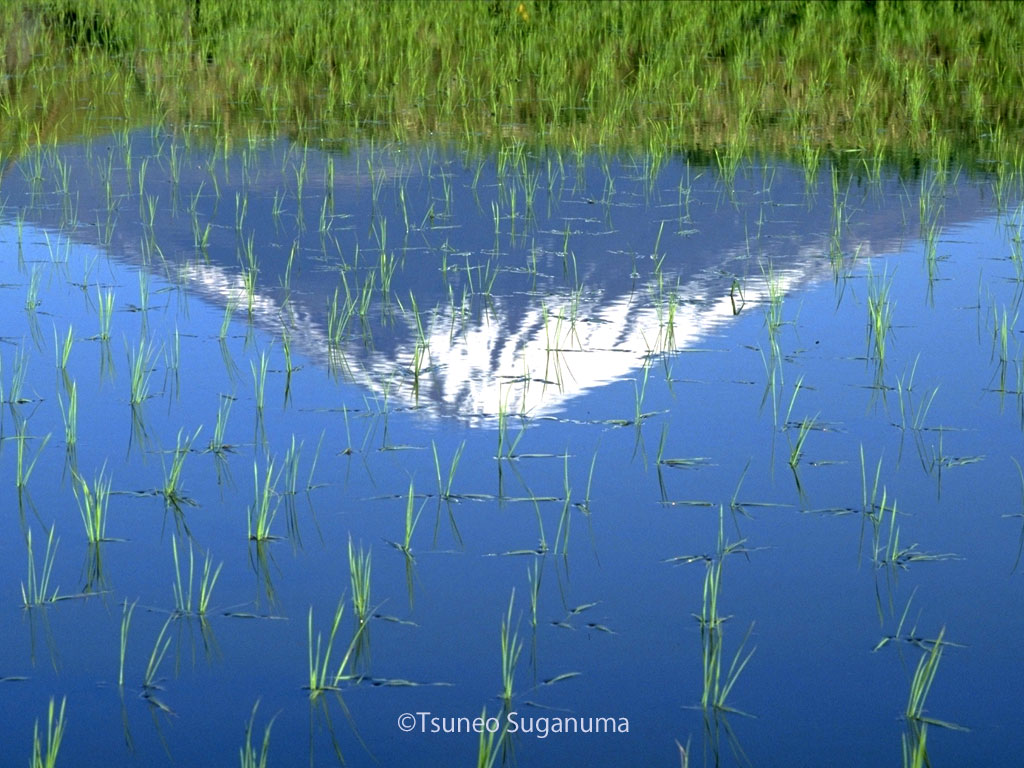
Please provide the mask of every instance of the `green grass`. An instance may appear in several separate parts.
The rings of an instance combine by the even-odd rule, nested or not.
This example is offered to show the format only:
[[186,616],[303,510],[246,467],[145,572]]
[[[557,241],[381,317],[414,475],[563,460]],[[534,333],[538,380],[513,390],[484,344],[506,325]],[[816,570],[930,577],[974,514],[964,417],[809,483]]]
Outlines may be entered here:
[[262,412],[264,406],[264,402],[266,378],[268,367],[268,358],[264,350],[260,355],[260,361],[258,367],[255,362],[250,361],[254,385],[254,390],[256,407],[258,412]]
[[927,746],[927,731],[929,725],[946,729],[966,731],[963,727],[950,722],[936,719],[926,715],[925,704],[935,678],[941,658],[944,641],[945,628],[943,627],[937,638],[928,651],[924,653],[919,661],[911,682],[905,716],[909,731],[903,735],[903,765],[907,768],[922,768],[931,764],[928,757]]
[[62,699],[60,708],[55,717],[55,700],[51,698],[48,706],[45,746],[40,736],[38,719],[34,727],[32,759],[30,761],[30,768],[55,768],[66,725],[65,718],[65,712],[66,698]]
[[172,548],[175,571],[175,582],[172,586],[174,595],[175,609],[175,614],[184,616],[193,614],[203,617],[207,615],[212,594],[214,587],[223,567],[223,562],[211,573],[211,567],[212,563],[209,554],[206,555],[198,586],[197,600],[193,608],[194,562],[193,548],[190,541],[189,545],[187,578],[183,580],[179,559],[176,537],[172,537]]
[[132,616],[138,601],[129,604],[126,599],[122,604],[122,619],[120,628],[119,659],[118,686],[123,689],[124,681],[124,671],[128,633]]
[[60,408],[65,428],[65,442],[67,451],[73,451],[77,443],[77,412],[78,410],[77,385],[76,381],[72,381],[68,390],[68,398],[66,406],[64,399],[59,392],[57,393],[58,404]]
[[183,430],[179,430],[176,441],[176,445],[170,468],[164,467],[164,484],[160,492],[167,503],[177,508],[184,504],[195,505],[195,501],[184,495],[181,477],[184,463],[191,450],[192,444],[198,436],[201,430],[200,426],[191,437],[187,437],[182,441]]
[[15,437],[17,444],[15,474],[15,486],[19,491],[26,488],[37,462],[50,439],[49,433],[44,437],[34,457],[29,462],[26,450],[26,442],[34,438],[26,434],[27,420],[18,418]]
[[100,470],[91,488],[85,478],[75,473],[74,478],[74,494],[79,506],[79,510],[85,528],[88,541],[95,544],[106,540],[106,528],[108,517],[108,506],[112,479],[104,476],[104,471]]
[[816,422],[815,418],[811,417],[806,417],[797,425],[797,434],[796,438],[791,445],[791,450],[789,458],[789,464],[791,468],[795,469],[799,462],[803,454],[803,446],[810,431],[815,428]]
[[869,266],[867,278],[868,301],[868,353],[880,363],[885,363],[887,340],[892,331],[893,303],[890,297],[890,293],[892,285],[892,277],[884,273],[880,278],[876,278]]
[[432,448],[437,481],[439,497],[444,500],[450,500],[456,498],[456,494],[452,493],[452,488],[456,471],[465,446],[465,441],[462,441],[456,450],[446,475],[446,481],[442,481],[442,474],[441,463],[437,451],[436,444],[432,441]]
[[60,342],[57,335],[56,327],[54,327],[55,357],[57,369],[60,371],[66,371],[68,362],[74,341],[73,332],[73,327],[69,325],[64,341]]
[[249,507],[248,522],[248,538],[253,541],[266,541],[276,538],[271,534],[270,529],[276,514],[279,505],[280,499],[276,492],[276,486],[281,473],[274,474],[274,460],[268,457],[265,463],[261,482],[259,462],[253,461],[254,493],[254,503]]
[[213,434],[207,450],[219,457],[223,458],[225,454],[233,450],[233,446],[225,441],[225,433],[228,419],[234,398],[230,396],[221,395],[220,402]]
[[159,685],[160,680],[157,676],[161,665],[166,655],[172,641],[171,637],[166,636],[168,628],[175,617],[171,615],[165,621],[158,634],[147,662],[142,684],[144,695],[153,700],[157,705],[163,708],[158,701],[152,698]]
[[369,616],[370,602],[371,551],[363,551],[361,544],[358,550],[354,549],[350,534],[348,541],[348,559],[352,592],[352,600],[353,608],[357,622],[361,625],[365,624]]
[[[728,174],[745,155],[776,153],[818,166],[826,155],[869,172],[878,158],[898,161],[908,170],[922,154],[1006,160],[1020,156],[1019,74],[1015,49],[1006,40],[1017,19],[1014,5],[1001,3],[908,2],[889,4],[791,2],[621,3],[525,2],[486,2],[390,3],[385,9],[370,0],[341,4],[287,4],[253,0],[240,9],[228,0],[204,0],[201,11],[169,24],[178,7],[172,0],[132,0],[112,5],[93,0],[62,0],[71,17],[47,16],[10,50],[19,86],[2,96],[5,118],[0,144],[18,156],[28,144],[99,130],[108,114],[121,115],[127,125],[201,125],[236,138],[287,134],[305,139],[416,141],[439,137],[488,146],[507,145],[506,127],[515,124],[519,143],[583,152],[591,148],[641,150],[659,155],[681,148],[698,151]],[[0,10],[0,35],[25,29],[18,3]],[[305,159],[295,172],[299,198],[306,175]],[[83,91],[96,108],[87,112],[76,109]],[[35,132],[28,126],[45,114]]]
[[328,636],[325,641],[321,633],[317,633],[314,642],[313,617],[313,608],[309,608],[307,627],[309,675],[307,688],[310,699],[315,699],[327,691],[337,691],[342,682],[353,679],[349,671],[349,663],[365,624],[360,624],[336,668],[331,666],[331,659],[335,638],[344,613],[345,600],[341,598],[335,611]]
[[512,628],[512,617],[515,594],[514,588],[510,597],[506,616],[502,620],[500,633],[501,645],[501,667],[502,689],[501,697],[506,707],[510,706],[514,693],[515,671],[522,648],[522,642],[518,636],[518,632]]
[[723,624],[726,618],[722,616],[719,608],[725,557],[738,548],[741,544],[727,544],[724,535],[724,514],[720,507],[718,537],[715,555],[705,558],[706,567],[702,598],[701,614],[697,618],[701,628],[703,680],[701,706],[706,710],[744,714],[730,706],[727,701],[739,677],[752,657],[754,650],[744,655],[744,649],[753,628],[752,624],[738,647],[728,669],[723,670],[724,645]]
[[245,729],[245,741],[240,750],[240,762],[241,768],[266,768],[268,762],[269,746],[271,730],[276,716],[272,718],[265,728],[262,742],[258,750],[253,744],[252,739],[255,717],[259,704],[258,700],[253,708]]
[[98,338],[102,341],[109,341],[110,339],[114,301],[114,292],[111,288],[105,291],[97,288],[97,304],[99,320],[99,331]]
[[419,510],[415,510],[415,497],[414,482],[411,480],[406,498],[404,525],[404,534],[402,542],[397,542],[389,541],[388,543],[405,554],[407,558],[412,559],[412,554],[411,543],[412,537],[422,512],[422,505]]
[[51,592],[50,582],[56,555],[56,551],[59,540],[54,540],[54,527],[50,526],[48,533],[46,546],[41,567],[37,572],[32,541],[32,532],[30,527],[26,533],[27,563],[27,583],[21,584],[21,590],[23,606],[27,608],[39,606],[55,602],[59,599],[59,588],[53,587]]
[[130,403],[134,406],[141,404],[150,397],[149,388],[149,382],[152,371],[151,364],[153,352],[152,348],[144,337],[140,339],[137,351],[129,351],[130,382]]

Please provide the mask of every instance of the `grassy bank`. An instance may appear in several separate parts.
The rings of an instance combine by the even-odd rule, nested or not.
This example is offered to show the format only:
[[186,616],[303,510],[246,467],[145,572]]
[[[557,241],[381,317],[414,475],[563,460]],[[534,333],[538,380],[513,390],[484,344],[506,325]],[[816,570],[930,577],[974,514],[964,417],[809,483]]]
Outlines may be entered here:
[[1008,3],[839,2],[655,3],[491,0],[483,2],[293,2],[274,0],[57,0],[7,4],[0,13],[0,36],[6,43],[0,103],[4,116],[1,151],[15,155],[27,144],[109,128],[111,116],[137,124],[205,125],[220,136],[284,134],[313,138],[441,139],[488,145],[512,138],[559,149],[700,150],[728,159],[756,153],[781,155],[813,164],[823,152],[859,149],[875,158],[954,156],[969,163],[1021,165],[1024,125],[1021,6]]

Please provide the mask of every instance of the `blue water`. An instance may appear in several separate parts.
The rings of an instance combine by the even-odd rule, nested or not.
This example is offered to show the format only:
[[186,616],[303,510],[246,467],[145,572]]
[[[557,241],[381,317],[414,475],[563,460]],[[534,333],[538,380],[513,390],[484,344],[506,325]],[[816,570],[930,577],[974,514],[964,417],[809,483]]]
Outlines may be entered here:
[[[937,226],[931,268],[918,199],[931,178],[838,178],[839,207],[828,170],[808,189],[801,169],[751,166],[731,181],[675,157],[648,178],[626,159],[589,158],[582,168],[531,157],[526,177],[446,148],[360,148],[333,156],[334,186],[327,190],[327,153],[308,147],[302,197],[295,181],[303,150],[278,141],[215,162],[192,146],[175,184],[157,142],[135,135],[131,170],[114,139],[56,150],[71,167],[71,190],[11,168],[0,185],[0,374],[5,400],[0,428],[0,612],[0,688],[0,738],[13,762],[31,755],[32,729],[52,698],[68,700],[61,765],[225,764],[234,762],[255,702],[254,742],[272,718],[272,764],[473,764],[479,735],[430,733],[429,717],[502,716],[500,628],[514,593],[512,625],[522,643],[509,712],[536,732],[508,735],[496,761],[526,765],[678,763],[681,743],[693,764],[861,765],[899,762],[910,683],[923,650],[904,638],[947,639],[924,714],[971,730],[928,728],[927,749],[935,763],[1007,763],[1015,756],[1019,571],[1022,502],[1019,283],[1013,260],[1014,206],[995,207],[985,179],[949,180],[925,212]],[[348,540],[372,551],[372,612],[342,688],[309,700],[307,620],[326,638],[337,601],[350,599]],[[715,553],[719,530],[742,550],[724,557],[720,602],[724,668],[753,651],[726,700],[739,714],[702,708],[701,610],[706,564],[677,559]],[[207,615],[170,618],[158,689],[142,690],[145,667],[174,606],[172,538],[184,562],[223,564]],[[280,470],[293,443],[299,447],[294,495],[279,476],[271,542],[246,540],[254,467]],[[72,484],[76,472],[91,484],[102,470],[112,481],[107,538],[88,546]],[[26,535],[31,530],[38,570],[49,527],[59,540],[50,583],[71,599],[25,609]],[[881,362],[867,333],[869,295],[888,281],[892,323]],[[178,441],[197,432],[181,473],[187,502],[177,511],[158,494]],[[369,301],[332,340],[328,306],[370,283]],[[618,732],[537,735],[565,717],[613,717]],[[148,344],[149,398],[130,405],[130,358]],[[888,508],[875,529],[862,504],[878,462]],[[78,445],[67,452],[61,408],[76,382]],[[223,399],[232,397],[222,460],[207,450]],[[115,292],[111,339],[99,341],[98,290]],[[349,601],[330,656],[336,665],[357,629]],[[417,520],[409,558],[389,543],[402,541],[410,483]],[[132,603],[123,688],[117,685],[122,610]],[[40,455],[24,488],[15,487],[20,427],[26,463]],[[74,341],[65,373],[57,370],[55,344],[71,327]],[[250,237],[258,266],[250,302],[243,283]],[[933,559],[885,562],[898,526],[897,550]],[[264,406],[258,410],[254,376],[266,355]],[[803,419],[812,424],[794,468],[789,462]],[[1005,364],[995,326],[1005,310],[1009,331]],[[529,571],[538,574],[536,629],[531,622]],[[28,364],[19,400],[10,403],[17,367]],[[109,144],[115,170],[108,196],[103,180]],[[500,414],[507,420],[503,459],[498,460]],[[781,325],[769,334],[773,292]],[[443,499],[449,468],[459,453],[449,497]],[[402,713],[413,714],[412,733],[398,729]],[[150,156],[140,197],[137,169]],[[524,203],[536,173],[533,211]]]

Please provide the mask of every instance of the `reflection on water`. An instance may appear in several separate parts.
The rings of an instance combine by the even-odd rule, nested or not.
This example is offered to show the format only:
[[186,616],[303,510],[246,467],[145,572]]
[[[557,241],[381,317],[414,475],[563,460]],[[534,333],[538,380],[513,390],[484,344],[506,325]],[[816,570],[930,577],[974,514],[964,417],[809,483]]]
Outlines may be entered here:
[[[217,153],[142,134],[40,153],[3,177],[0,276],[0,505],[18,512],[0,519],[3,584],[26,582],[27,542],[61,538],[52,584],[78,599],[26,608],[7,600],[0,674],[33,679],[10,695],[3,733],[30,729],[35,695],[69,692],[69,710],[114,765],[129,739],[146,760],[227,764],[239,747],[220,727],[223,718],[275,717],[271,752],[309,742],[310,763],[353,762],[470,762],[479,742],[396,740],[395,719],[403,710],[448,716],[533,708],[630,719],[629,737],[599,742],[495,737],[493,750],[522,764],[661,764],[684,743],[709,764],[784,753],[810,765],[815,744],[852,739],[847,765],[886,764],[900,751],[901,721],[919,652],[948,625],[949,642],[927,711],[955,722],[1011,721],[980,706],[964,718],[963,697],[1012,712],[1014,636],[1020,488],[1014,458],[1024,404],[1016,323],[1021,261],[979,186],[885,177],[869,183],[828,173],[808,188],[802,170],[750,167],[730,182],[675,158],[656,171],[597,156],[578,168],[541,156],[513,168],[436,149],[353,148],[347,153],[270,144]],[[111,481],[109,542],[87,544],[74,488],[101,475]],[[192,612],[191,582],[209,567],[222,574],[201,617]],[[994,765],[1006,747],[996,739],[965,737],[959,744]],[[123,661],[125,684],[114,687],[121,616],[136,603]],[[331,667],[312,687],[310,663],[335,638]],[[508,649],[529,632],[530,653],[510,662]],[[120,706],[124,735],[102,727]],[[363,574],[367,585],[361,608],[350,601]]]
[[[128,145],[143,161],[123,161],[112,138],[63,151],[63,191],[42,193],[26,174],[8,173],[4,189],[36,202],[20,210],[19,219],[45,228],[51,247],[63,237],[100,243],[111,257],[158,272],[206,301],[287,341],[292,350],[404,408],[471,421],[503,412],[539,415],[563,411],[569,399],[634,374],[652,355],[713,345],[714,334],[743,314],[758,313],[811,283],[844,279],[856,261],[900,249],[909,216],[925,205],[901,180],[824,179],[808,190],[804,173],[791,168],[750,169],[727,185],[710,173],[673,161],[652,176],[623,163],[594,162],[572,170],[539,161],[537,172],[500,171],[489,161],[470,162],[429,149],[420,152],[359,146],[345,155],[274,143],[229,156],[176,146],[174,137],[137,134]],[[979,196],[963,184],[949,224],[968,221],[983,208]],[[177,147],[166,162],[167,142]]]

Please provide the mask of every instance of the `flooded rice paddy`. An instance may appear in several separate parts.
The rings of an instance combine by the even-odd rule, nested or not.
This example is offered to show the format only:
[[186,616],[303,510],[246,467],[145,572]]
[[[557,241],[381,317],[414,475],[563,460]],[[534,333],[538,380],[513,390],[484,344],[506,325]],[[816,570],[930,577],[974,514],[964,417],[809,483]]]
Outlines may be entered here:
[[8,167],[0,185],[0,527],[0,740],[7,755],[31,755],[34,722],[45,745],[47,703],[67,701],[60,765],[227,765],[269,733],[270,764],[679,765],[684,750],[690,765],[884,765],[904,760],[925,742],[936,764],[1001,764],[1016,754],[1022,672],[1016,661],[1024,532],[1024,362],[1019,334],[1024,214],[999,186],[937,166],[899,175],[866,163],[807,170],[782,164],[743,164],[731,178],[695,158],[533,155],[518,147],[479,157],[442,145],[308,145],[257,141],[213,148],[179,134],[118,131],[91,141],[35,151]]

